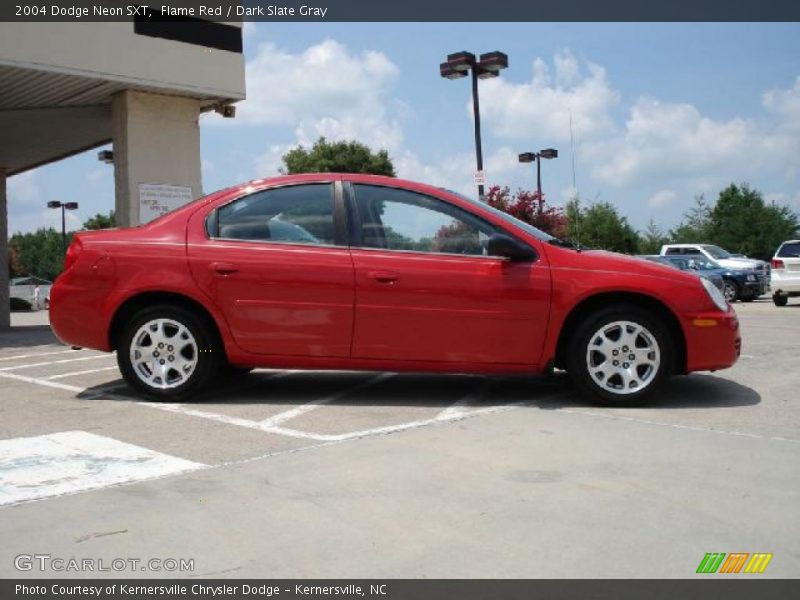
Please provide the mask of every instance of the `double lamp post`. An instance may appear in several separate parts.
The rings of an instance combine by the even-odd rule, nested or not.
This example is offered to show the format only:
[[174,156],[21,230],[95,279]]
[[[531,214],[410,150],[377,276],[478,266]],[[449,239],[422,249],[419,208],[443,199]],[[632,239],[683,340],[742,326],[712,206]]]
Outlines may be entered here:
[[[485,196],[481,132],[480,109],[478,86],[478,80],[497,77],[500,71],[508,67],[508,58],[505,53],[498,51],[481,54],[478,59],[473,53],[465,51],[447,55],[447,61],[440,64],[440,74],[443,78],[452,79],[457,79],[472,75],[472,92],[477,172],[475,177],[480,200],[485,201]],[[519,155],[519,163],[537,162],[537,190],[539,198],[539,213],[542,209],[541,168],[541,160],[557,158],[559,152],[551,147],[537,152],[527,152]]]
[[77,202],[68,202],[64,203],[59,201],[49,201],[46,207],[53,209],[61,208],[62,216],[62,243],[63,251],[66,252],[67,243],[66,242],[66,229],[65,214],[66,210],[74,210],[78,209],[79,205]]

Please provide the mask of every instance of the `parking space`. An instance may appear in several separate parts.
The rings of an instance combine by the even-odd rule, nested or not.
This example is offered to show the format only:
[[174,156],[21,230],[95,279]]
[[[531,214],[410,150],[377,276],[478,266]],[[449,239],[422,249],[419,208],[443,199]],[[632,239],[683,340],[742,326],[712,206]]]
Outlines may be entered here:
[[[790,575],[800,566],[800,485],[800,412],[797,401],[800,310],[763,301],[737,306],[744,332],[743,357],[732,370],[674,378],[650,408],[604,410],[583,403],[563,375],[550,378],[261,370],[213,385],[191,404],[145,402],[122,382],[113,355],[58,345],[39,315],[27,315],[0,339],[0,527],[5,544],[0,551],[0,576],[25,576],[13,569],[13,555],[25,551],[110,556],[119,554],[193,556],[200,567],[194,576],[219,574],[293,576],[499,576],[574,576],[564,561],[548,561],[549,552],[569,552],[586,563],[581,576],[689,577],[707,551],[774,552],[767,575]],[[103,532],[123,531],[124,542],[104,539]]]

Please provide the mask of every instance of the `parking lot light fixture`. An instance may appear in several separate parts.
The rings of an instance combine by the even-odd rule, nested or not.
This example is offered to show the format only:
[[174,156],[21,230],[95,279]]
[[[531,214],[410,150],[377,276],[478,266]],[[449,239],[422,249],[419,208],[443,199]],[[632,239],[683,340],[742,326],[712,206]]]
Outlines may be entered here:
[[75,210],[79,208],[79,204],[76,202],[69,202],[65,203],[58,201],[47,201],[47,207],[53,209],[61,208],[62,220],[62,249],[65,254],[66,252],[66,227],[65,216],[66,210]]
[[558,150],[553,148],[541,149],[539,152],[526,152],[518,155],[518,161],[521,163],[527,163],[536,162],[537,168],[537,191],[539,203],[538,206],[538,211],[541,215],[543,208],[543,203],[541,179],[541,159],[553,159],[558,157]]
[[[464,77],[471,72],[472,76],[472,93],[477,172],[481,175],[481,182],[483,177],[483,165],[479,100],[478,89],[478,79],[496,78],[501,70],[508,67],[508,58],[506,54],[496,51],[482,54],[478,60],[473,53],[465,51],[449,54],[446,62],[440,64],[440,75],[447,79],[458,79]],[[478,183],[479,198],[483,201],[485,196],[483,183]]]

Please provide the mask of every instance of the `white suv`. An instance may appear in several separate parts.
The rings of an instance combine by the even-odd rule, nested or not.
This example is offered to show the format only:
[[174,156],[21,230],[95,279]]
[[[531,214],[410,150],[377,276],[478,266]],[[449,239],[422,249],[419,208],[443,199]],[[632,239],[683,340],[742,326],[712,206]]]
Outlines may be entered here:
[[783,243],[778,249],[772,261],[771,287],[773,291],[773,300],[776,306],[786,306],[789,297],[800,296],[800,240],[790,240]]

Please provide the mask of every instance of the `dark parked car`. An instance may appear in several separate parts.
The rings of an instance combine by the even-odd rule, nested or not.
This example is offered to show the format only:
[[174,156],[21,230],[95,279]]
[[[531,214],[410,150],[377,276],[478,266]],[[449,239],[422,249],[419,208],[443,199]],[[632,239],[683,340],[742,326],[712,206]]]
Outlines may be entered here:
[[645,256],[646,259],[664,264],[668,264],[684,271],[694,271],[699,275],[713,281],[723,292],[728,302],[733,302],[738,299],[747,302],[751,301],[763,293],[766,288],[766,282],[763,275],[758,271],[750,269],[737,269],[725,268],[715,261],[701,254],[686,254],[677,256]]

